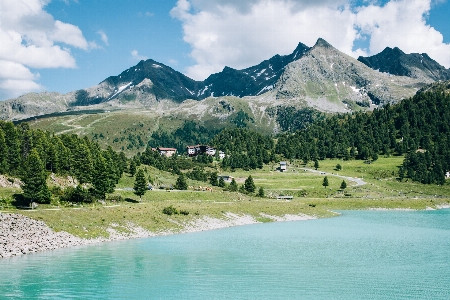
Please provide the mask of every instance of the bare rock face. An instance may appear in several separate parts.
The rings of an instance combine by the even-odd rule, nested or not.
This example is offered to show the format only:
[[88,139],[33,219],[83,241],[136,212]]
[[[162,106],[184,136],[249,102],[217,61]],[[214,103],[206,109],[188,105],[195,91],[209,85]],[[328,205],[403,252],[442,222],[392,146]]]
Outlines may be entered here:
[[63,94],[55,93],[30,93],[15,99],[0,102],[0,120],[21,120],[54,113],[68,113],[81,110],[108,110],[153,108],[169,101],[175,106],[190,100],[198,101],[213,97],[238,97],[242,99],[252,97],[270,98],[284,102],[300,101],[302,105],[329,112],[342,112],[354,109],[370,109],[378,105],[396,102],[414,95],[417,90],[435,80],[450,78],[450,71],[439,65],[425,54],[407,55],[397,49],[387,50],[374,57],[360,58],[361,62],[339,51],[322,39],[319,39],[312,49],[300,42],[292,54],[283,56],[277,55],[255,66],[240,70],[226,67],[221,72],[210,75],[205,81],[196,81],[169,67],[150,59],[139,63],[116,76],[111,76],[100,83],[91,87]]
[[406,76],[418,79],[424,82],[430,83],[441,80],[450,80],[450,69],[447,69],[428,56],[425,52],[421,54],[417,53],[406,54],[403,51],[396,47],[394,48],[386,47],[383,51],[375,55],[368,57],[359,56],[358,60],[373,69],[388,73],[393,75],[402,76]]
[[65,111],[68,107],[66,96],[58,93],[52,93],[44,92],[42,93],[29,93],[14,99],[0,102],[0,120],[6,120],[23,119],[45,114],[53,113],[58,111]]
[[44,222],[31,219],[19,214],[4,214],[0,213],[0,258],[2,258],[43,251],[50,250],[72,246],[82,245],[86,242],[79,238],[73,236],[65,232],[55,232],[48,227]]
[[320,38],[314,47],[300,59],[289,64],[275,87],[277,99],[302,98],[310,102],[326,99],[329,103],[342,107],[354,104],[369,107],[373,104],[377,105],[395,102],[407,97],[413,96],[423,84],[418,80],[406,77],[392,76],[378,72],[336,49],[324,40]]
[[4,175],[0,175],[0,188],[21,188],[22,184],[23,184],[19,179],[15,178],[11,178],[7,177]]

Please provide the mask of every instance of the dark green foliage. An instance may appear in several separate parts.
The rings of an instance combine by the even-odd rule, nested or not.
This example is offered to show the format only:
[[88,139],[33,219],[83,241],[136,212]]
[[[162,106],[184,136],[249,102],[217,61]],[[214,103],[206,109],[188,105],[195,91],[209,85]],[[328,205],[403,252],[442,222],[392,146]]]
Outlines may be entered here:
[[213,161],[213,157],[209,155],[205,154],[201,154],[203,155],[198,155],[195,157],[193,157],[193,161],[198,163],[208,165],[206,164],[211,164]]
[[261,198],[265,197],[265,195],[264,190],[261,186],[258,191],[258,197],[262,197]]
[[[424,153],[416,152],[412,152],[407,155],[404,161],[399,173],[401,180],[405,172],[407,176],[413,180],[426,184],[433,183],[441,185],[445,183],[445,173],[449,166],[448,161],[444,161],[444,157],[435,152],[428,151]],[[446,165],[448,167],[443,167]]]
[[182,215],[186,216],[189,215],[189,211],[185,210],[179,210],[171,205],[171,206],[166,207],[163,209],[163,213],[170,216],[173,215]]
[[[393,154],[402,155],[407,154],[403,167],[404,175],[422,183],[431,183],[442,184],[444,173],[450,169],[450,111],[450,95],[442,90],[437,89],[429,92],[419,92],[413,98],[404,100],[393,106],[388,104],[382,109],[376,109],[370,113],[359,113],[336,115],[313,123],[306,129],[300,130],[293,134],[286,134],[279,137],[277,143],[275,152],[282,155],[287,159],[319,160],[327,158],[377,160],[380,154],[387,156]],[[419,149],[420,153],[415,154]]]
[[185,216],[189,215],[189,211],[185,210],[180,210],[179,213],[181,215],[185,215]]
[[340,190],[341,189],[343,190],[347,188],[347,182],[346,184],[345,180],[343,180],[340,186]]
[[253,179],[251,175],[249,175],[249,177],[245,180],[244,184],[244,188],[246,192],[250,193],[254,193],[256,189],[256,187],[254,183]]
[[93,178],[92,178],[94,170],[94,166],[90,150],[86,144],[82,143],[78,143],[72,153],[71,162],[71,171],[79,181],[82,184],[91,182]]
[[100,199],[105,199],[106,193],[110,192],[110,187],[112,184],[109,177],[106,161],[104,157],[99,153],[95,161],[94,168],[94,173],[92,181],[93,191],[96,197]]
[[218,129],[212,128],[208,128],[197,123],[189,120],[184,122],[182,126],[171,132],[160,131],[152,133],[150,140],[148,142],[148,146],[153,147],[172,147],[176,148],[179,153],[185,153],[186,147],[190,145],[205,144],[211,139],[218,133]]
[[231,155],[222,159],[221,166],[224,170],[229,168],[234,169],[241,168],[246,170],[262,168],[264,163],[268,163],[275,160],[273,153],[274,140],[268,136],[264,136],[258,133],[243,129],[225,129],[215,136],[211,143],[216,149],[219,149]]
[[220,177],[218,181],[218,186],[222,188],[224,188],[226,185],[224,180],[223,177]]
[[212,186],[217,186],[219,185],[218,178],[218,173],[216,172],[212,172],[210,176],[209,181]]
[[[25,178],[29,172],[27,169],[29,158],[32,152],[35,151],[39,157],[40,161],[43,165],[43,170],[63,175],[69,175],[74,177],[82,184],[92,184],[95,191],[103,190],[107,193],[113,192],[115,186],[123,172],[126,159],[123,154],[119,155],[109,147],[105,150],[101,150],[99,145],[89,140],[87,137],[81,138],[74,134],[68,135],[64,134],[56,136],[41,130],[31,130],[27,123],[21,123],[16,127],[10,122],[0,121],[0,172]],[[100,183],[105,188],[98,189]]]
[[140,155],[140,157],[137,156],[133,159],[138,160],[142,163],[147,165],[152,166],[160,170],[171,172],[174,174],[179,174],[181,170],[185,170],[193,168],[197,165],[192,160],[186,159],[183,157],[174,156],[169,158],[160,155],[157,151],[153,151],[151,147],[147,147],[146,151]]
[[107,200],[113,202],[123,202],[124,200],[124,198],[120,195],[108,195],[106,199]]
[[236,113],[236,114],[231,120],[232,123],[238,128],[244,128],[248,126],[248,122],[250,122],[254,123],[254,120],[245,112],[241,110],[240,111]]
[[210,177],[210,172],[205,172],[203,167],[193,167],[195,168],[191,171],[186,173],[186,176],[190,179],[200,181],[207,182],[209,177]]
[[24,185],[22,186],[24,198],[31,202],[46,203],[50,203],[51,198],[51,194],[46,183],[47,175],[42,162],[37,151],[34,148],[30,153],[25,162],[24,172],[22,178]]
[[175,184],[174,188],[178,190],[187,190],[188,188],[188,186],[184,175],[181,173],[177,179],[176,183]]
[[134,194],[140,197],[140,201],[141,200],[143,195],[146,193],[147,189],[147,184],[144,173],[142,169],[139,169],[139,170],[136,175],[134,186]]
[[316,171],[320,166],[319,165],[319,164],[318,160],[315,160],[314,163],[314,167]]
[[0,121],[0,126],[4,133],[5,137],[5,141],[7,149],[7,159],[8,173],[13,174],[18,174],[20,171],[20,165],[21,161],[20,150],[21,141],[20,141],[18,133],[13,123],[11,122]]
[[165,207],[162,212],[165,214],[171,216],[169,215],[174,215],[178,214],[178,210],[174,207],[171,205],[172,206]]
[[136,173],[136,164],[134,160],[131,160],[129,167],[129,170],[128,170],[131,176],[134,176]]
[[88,190],[84,188],[80,185],[79,185],[75,188],[71,187],[67,187],[62,193],[63,194],[59,196],[61,201],[79,203],[92,203],[94,199],[89,190]]
[[305,108],[297,110],[295,107],[290,107],[278,106],[277,109],[276,118],[277,122],[280,126],[283,131],[295,132],[295,131],[307,128],[310,125],[317,121],[325,119],[325,114],[311,108]]
[[322,184],[325,188],[329,186],[329,182],[327,176],[325,176],[323,180]]
[[339,164],[337,164],[335,168],[335,170],[339,171],[342,170],[342,166]]
[[232,192],[236,192],[238,190],[238,186],[234,178],[232,178],[232,180],[228,188],[228,190]]
[[6,143],[5,139],[5,135],[3,131],[0,126],[0,174],[4,174],[7,172],[8,168],[8,152]]

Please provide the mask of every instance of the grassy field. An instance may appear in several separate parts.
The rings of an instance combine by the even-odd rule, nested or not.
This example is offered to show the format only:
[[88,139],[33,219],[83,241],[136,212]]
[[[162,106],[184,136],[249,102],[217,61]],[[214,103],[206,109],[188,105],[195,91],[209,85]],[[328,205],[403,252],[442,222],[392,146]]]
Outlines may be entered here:
[[[179,224],[204,216],[223,218],[225,212],[251,215],[261,221],[270,221],[261,217],[260,213],[279,216],[301,213],[319,217],[330,217],[335,215],[332,210],[364,209],[375,208],[398,209],[424,209],[450,203],[450,183],[441,186],[420,184],[411,182],[398,182],[396,178],[397,166],[402,163],[403,157],[381,158],[369,165],[361,161],[348,161],[330,160],[320,161],[319,173],[303,170],[314,168],[312,163],[305,166],[299,161],[290,161],[287,173],[276,172],[277,164],[267,165],[261,170],[228,172],[218,172],[222,175],[232,175],[240,186],[249,175],[253,177],[257,188],[262,187],[267,195],[263,198],[239,193],[232,193],[214,186],[212,192],[193,190],[201,186],[210,186],[206,183],[188,180],[189,190],[182,191],[159,189],[160,185],[169,186],[175,183],[177,176],[148,167],[146,172],[154,181],[154,190],[147,192],[142,198],[142,203],[133,193],[134,178],[125,173],[121,179],[114,194],[125,200],[118,202],[107,201],[106,206],[98,203],[75,206],[54,205],[41,205],[35,210],[18,210],[10,204],[13,195],[21,192],[17,189],[0,189],[0,209],[9,212],[18,212],[33,218],[45,221],[49,226],[58,231],[63,230],[81,237],[95,237],[107,235],[106,229],[112,224],[125,225],[129,222],[155,232],[180,229]],[[343,179],[336,175],[362,178],[366,184],[358,186],[350,180],[346,180],[348,187],[343,191],[339,188]],[[162,213],[163,208],[171,205],[180,210],[188,211],[190,215],[176,215],[168,216]],[[294,198],[289,201],[275,199],[279,195],[290,195]],[[328,176],[329,186],[325,188],[322,184],[324,176]],[[342,171],[335,170],[337,164],[342,165]]]

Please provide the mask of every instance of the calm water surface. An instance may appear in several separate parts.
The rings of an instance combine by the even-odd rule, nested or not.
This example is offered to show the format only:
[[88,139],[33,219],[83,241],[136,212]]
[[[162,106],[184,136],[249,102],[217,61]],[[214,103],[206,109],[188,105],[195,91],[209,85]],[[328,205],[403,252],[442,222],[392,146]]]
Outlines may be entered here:
[[309,221],[262,224],[189,234],[108,243],[60,250],[0,260],[0,299],[248,299],[450,299],[450,210],[414,212],[382,211],[345,211],[341,217]]

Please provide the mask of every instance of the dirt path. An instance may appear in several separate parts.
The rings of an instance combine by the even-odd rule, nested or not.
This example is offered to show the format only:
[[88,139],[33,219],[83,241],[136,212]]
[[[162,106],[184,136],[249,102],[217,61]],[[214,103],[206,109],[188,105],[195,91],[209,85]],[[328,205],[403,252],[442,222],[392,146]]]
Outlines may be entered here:
[[81,120],[87,116],[83,115],[78,117],[73,118],[61,123],[61,124],[67,126],[72,127],[74,128],[69,129],[59,132],[59,134],[64,134],[73,131],[79,130],[81,131],[92,126],[94,124],[99,122],[100,121],[109,117],[109,115],[106,115],[100,118],[96,119],[90,123],[85,126],[83,126],[76,124],[72,124],[74,123]]
[[360,178],[356,178],[352,177],[344,176],[332,173],[323,172],[323,171],[305,168],[300,168],[302,169],[309,172],[318,173],[322,175],[338,177],[355,183],[357,184],[354,186],[361,186],[367,184],[367,182],[366,182]]

